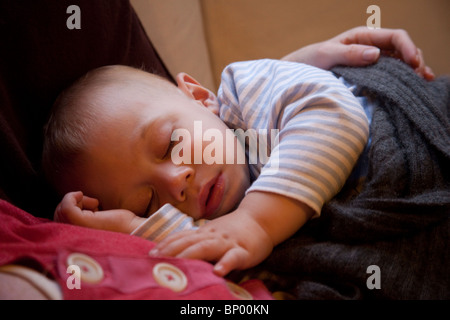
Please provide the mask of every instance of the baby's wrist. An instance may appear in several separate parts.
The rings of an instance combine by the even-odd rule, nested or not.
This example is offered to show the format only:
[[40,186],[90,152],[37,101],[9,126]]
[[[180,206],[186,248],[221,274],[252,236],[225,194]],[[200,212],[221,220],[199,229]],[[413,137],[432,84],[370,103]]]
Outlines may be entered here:
[[131,220],[126,231],[124,232],[130,234],[140,226],[148,219],[146,218],[141,217],[137,216],[133,216]]
[[299,201],[281,195],[268,192],[252,191],[245,196],[238,209],[246,213],[264,230],[275,246],[285,240],[293,234],[307,222],[312,217],[314,212],[310,207]]

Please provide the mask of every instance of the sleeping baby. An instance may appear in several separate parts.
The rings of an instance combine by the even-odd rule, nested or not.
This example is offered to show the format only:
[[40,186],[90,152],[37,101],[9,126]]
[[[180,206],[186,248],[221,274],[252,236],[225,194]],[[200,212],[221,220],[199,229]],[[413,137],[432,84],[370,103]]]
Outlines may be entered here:
[[178,73],[175,84],[156,75],[126,66],[106,66],[91,71],[59,96],[46,128],[43,163],[47,178],[64,198],[55,210],[55,220],[88,227],[134,234],[160,243],[152,254],[158,255],[163,247],[173,255],[215,261],[214,273],[224,275],[235,269],[245,269],[257,265],[267,257],[275,246],[290,237],[308,221],[320,216],[322,206],[339,192],[354,171],[360,173],[355,182],[364,178],[364,170],[353,170],[368,143],[371,99],[354,95],[356,87],[327,71],[299,63],[266,59],[233,63],[224,69],[221,85],[216,95],[185,73]]

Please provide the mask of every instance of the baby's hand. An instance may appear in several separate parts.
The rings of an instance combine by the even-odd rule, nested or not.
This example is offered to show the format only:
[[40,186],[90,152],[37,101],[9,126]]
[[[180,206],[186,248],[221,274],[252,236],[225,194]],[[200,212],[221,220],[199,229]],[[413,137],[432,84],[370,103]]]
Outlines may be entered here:
[[85,196],[80,191],[66,194],[61,202],[57,207],[54,214],[54,221],[92,228],[126,233],[130,233],[146,219],[139,217],[130,211],[122,209],[102,211],[98,211],[99,200]]
[[179,232],[161,241],[152,251],[151,255],[167,255],[182,258],[200,259],[217,262],[214,267],[214,272],[221,277],[236,269],[245,269],[255,266],[267,258],[275,246],[290,237],[314,215],[314,210],[302,202],[277,194],[255,191],[247,194],[241,202],[238,209],[226,215],[213,220],[196,230]]
[[238,214],[236,211],[227,215],[218,218],[209,222],[205,225],[196,230],[179,232],[165,239],[152,250],[151,255],[167,255],[182,258],[198,259],[217,262],[214,267],[214,272],[220,276],[224,276],[233,270],[250,268],[262,262],[271,252],[273,248],[273,243],[263,228],[248,215],[244,214]]

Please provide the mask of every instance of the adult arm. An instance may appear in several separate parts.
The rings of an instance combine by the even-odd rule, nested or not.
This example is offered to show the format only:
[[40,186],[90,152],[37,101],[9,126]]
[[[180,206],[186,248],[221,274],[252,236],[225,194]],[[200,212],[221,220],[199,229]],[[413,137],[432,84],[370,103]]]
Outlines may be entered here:
[[406,31],[401,29],[370,29],[366,27],[356,27],[340,34],[328,40],[306,46],[291,53],[282,58],[283,60],[306,63],[320,68],[328,70],[337,65],[358,66],[363,66],[375,63],[381,54],[394,56],[402,60],[413,68],[417,74],[428,80],[434,79],[434,75],[431,69],[425,65],[423,54],[421,50],[416,46]]

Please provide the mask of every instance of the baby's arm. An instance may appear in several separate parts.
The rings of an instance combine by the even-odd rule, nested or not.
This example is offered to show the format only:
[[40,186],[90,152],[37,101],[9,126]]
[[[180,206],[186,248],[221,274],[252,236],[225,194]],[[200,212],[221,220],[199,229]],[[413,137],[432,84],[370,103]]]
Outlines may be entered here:
[[141,224],[146,219],[135,215],[134,213],[128,210],[120,209],[101,211],[98,210],[99,201],[96,199],[85,196],[79,191],[77,192],[67,193],[56,209],[54,215],[54,221],[59,222],[68,223],[80,226],[104,230],[127,233],[129,234]]
[[247,194],[239,206],[237,210],[227,215],[214,219],[195,231],[180,232],[162,241],[151,254],[176,256],[182,258],[190,258],[217,261],[214,268],[216,274],[223,276],[235,269],[245,269],[256,265],[263,261],[271,252],[273,247],[290,237],[313,216],[313,210],[301,202],[278,194],[254,191]]

